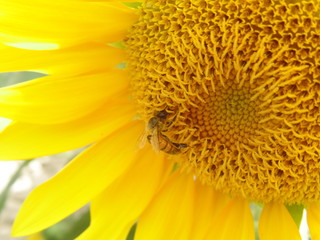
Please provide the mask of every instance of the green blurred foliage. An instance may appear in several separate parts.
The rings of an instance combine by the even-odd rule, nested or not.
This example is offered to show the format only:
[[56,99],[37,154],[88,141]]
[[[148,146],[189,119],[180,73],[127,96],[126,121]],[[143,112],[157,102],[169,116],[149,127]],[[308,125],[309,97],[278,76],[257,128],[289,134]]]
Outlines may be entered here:
[[123,41],[118,41],[118,42],[107,44],[110,46],[121,49],[125,49],[125,45]]
[[255,239],[258,240],[259,240],[258,230],[258,226],[259,220],[262,210],[262,205],[255,203],[251,203],[250,206],[251,211],[253,216],[255,232]]
[[38,73],[36,72],[22,71],[20,72],[15,72],[1,73],[0,76],[0,87],[4,87],[19,83],[37,78],[44,76],[46,75],[44,74]]
[[89,226],[90,222],[90,214],[89,210],[85,210],[81,215],[79,212],[72,215],[68,217],[60,222],[45,230],[42,233],[43,238],[47,240],[72,240],[76,238],[78,236]]
[[137,226],[137,222],[136,224],[134,224],[129,232],[126,240],[134,240],[134,238]]
[[142,2],[125,2],[125,1],[122,3],[129,7],[136,9],[140,7],[142,4]]
[[[42,237],[46,240],[72,240],[76,238],[78,236],[89,226],[90,222],[90,216],[89,209],[79,216],[79,213],[74,214],[70,216],[64,220],[47,229],[42,232]],[[130,230],[126,239],[127,240],[134,240],[135,233],[137,225],[138,224],[134,224]]]
[[290,206],[286,206],[293,219],[299,229],[300,226],[303,214],[304,206],[302,205],[288,205]]

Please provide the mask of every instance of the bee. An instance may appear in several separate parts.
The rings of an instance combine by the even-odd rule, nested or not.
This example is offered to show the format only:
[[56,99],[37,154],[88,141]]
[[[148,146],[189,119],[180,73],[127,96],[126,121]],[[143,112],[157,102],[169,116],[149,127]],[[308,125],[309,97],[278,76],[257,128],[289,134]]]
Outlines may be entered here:
[[181,153],[181,149],[189,147],[187,144],[172,142],[167,136],[163,134],[172,124],[176,119],[177,115],[175,115],[171,121],[167,123],[167,119],[169,114],[166,110],[161,110],[163,111],[158,112],[151,118],[149,120],[146,126],[146,129],[140,138],[139,143],[140,148],[143,148],[146,143],[146,140],[148,140],[156,152],[162,151],[169,154],[176,154]]

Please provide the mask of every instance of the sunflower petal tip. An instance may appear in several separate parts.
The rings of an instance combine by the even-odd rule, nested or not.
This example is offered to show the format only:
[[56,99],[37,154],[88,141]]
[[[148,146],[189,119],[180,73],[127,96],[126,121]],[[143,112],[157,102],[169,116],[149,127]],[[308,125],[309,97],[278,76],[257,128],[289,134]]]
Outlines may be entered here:
[[26,216],[18,216],[22,214],[19,213],[14,222],[12,227],[11,234],[12,237],[19,237],[28,236],[38,232],[42,230],[43,228],[43,226],[37,225],[37,226],[30,224],[33,223],[29,221]]
[[19,237],[28,235],[29,233],[27,232],[22,220],[19,220],[21,219],[17,217],[13,225],[11,233],[11,236],[15,237]]
[[36,221],[36,215],[35,217],[33,213],[37,210],[31,210],[34,209],[34,205],[30,207],[30,195],[23,204],[18,213],[16,216],[15,220],[12,227],[11,234],[13,237],[17,237],[26,236],[36,233],[45,228],[46,226],[44,225],[45,221]]

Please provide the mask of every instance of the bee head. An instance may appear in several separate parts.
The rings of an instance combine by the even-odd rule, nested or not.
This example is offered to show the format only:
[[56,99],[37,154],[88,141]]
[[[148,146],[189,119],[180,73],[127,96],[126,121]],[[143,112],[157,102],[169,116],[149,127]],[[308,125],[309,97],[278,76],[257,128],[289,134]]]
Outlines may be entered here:
[[165,110],[163,110],[159,112],[155,115],[160,119],[163,120],[167,120],[166,119],[168,115],[168,112]]

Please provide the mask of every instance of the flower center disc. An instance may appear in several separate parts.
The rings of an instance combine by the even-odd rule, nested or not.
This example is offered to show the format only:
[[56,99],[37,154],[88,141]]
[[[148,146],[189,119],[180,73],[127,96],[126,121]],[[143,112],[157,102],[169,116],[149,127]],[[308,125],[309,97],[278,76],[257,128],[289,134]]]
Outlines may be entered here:
[[304,203],[320,200],[320,112],[320,66],[320,17],[318,1],[226,0],[146,0],[139,11],[140,19],[132,28],[126,40],[129,70],[132,74],[132,95],[139,105],[140,113],[146,122],[164,109],[168,113],[167,130],[163,132],[171,142],[187,144],[187,148],[182,149],[178,160],[182,168],[193,172],[201,181],[233,196],[243,196],[251,200],[260,202],[281,201],[287,203]]

